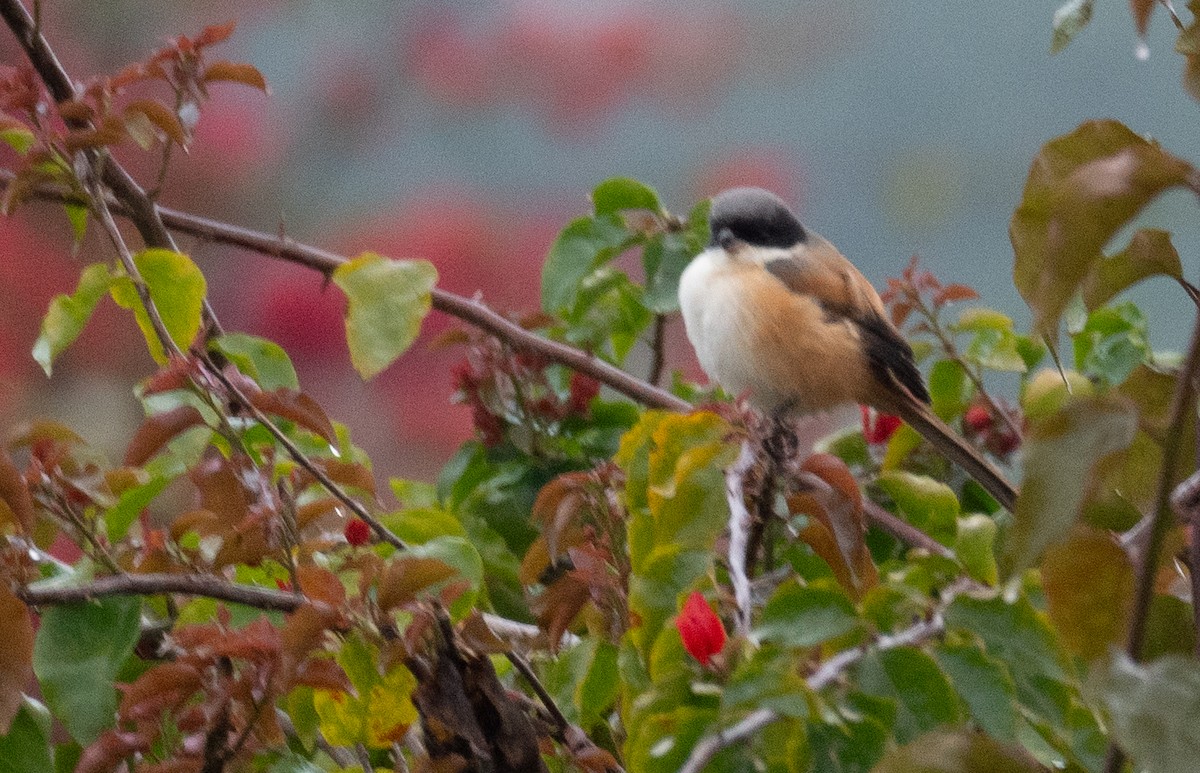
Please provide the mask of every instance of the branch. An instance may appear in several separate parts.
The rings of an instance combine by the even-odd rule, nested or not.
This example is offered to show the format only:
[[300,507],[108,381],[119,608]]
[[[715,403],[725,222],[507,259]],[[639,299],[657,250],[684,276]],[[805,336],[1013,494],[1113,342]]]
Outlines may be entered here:
[[[825,688],[841,677],[845,671],[859,662],[872,650],[881,651],[903,646],[916,645],[942,634],[945,626],[939,610],[928,620],[919,622],[892,636],[880,636],[873,645],[862,645],[839,653],[825,662],[806,679],[806,686],[814,692]],[[737,723],[705,737],[697,742],[685,764],[679,769],[679,773],[700,773],[709,762],[723,749],[746,740],[765,727],[783,717],[769,707],[753,711]],[[952,595],[942,603],[942,608],[952,600]]]
[[952,560],[956,559],[954,552],[949,548],[943,545],[924,532],[899,518],[876,503],[864,497],[863,504],[865,514],[871,524],[911,547],[923,549],[930,553]]
[[[738,460],[725,471],[726,494],[730,512],[729,527],[728,561],[729,573],[737,609],[736,628],[737,632],[744,635],[749,633],[752,601],[751,587],[747,567],[752,558],[749,554],[750,532],[753,520],[745,504],[745,477],[754,464],[755,456],[751,440],[743,441]],[[762,495],[773,497],[773,490],[767,487]]]
[[400,550],[407,550],[407,545],[364,508],[361,503],[349,496],[346,492],[309,458],[273,423],[269,417],[250,401],[242,391],[213,363],[205,359],[205,369],[235,398],[254,416],[255,420],[265,428],[285,449],[295,462],[315,477],[320,484],[346,506],[358,517],[369,525],[379,539]]
[[[1179,458],[1183,423],[1194,402],[1194,380],[1200,365],[1200,314],[1198,314],[1186,357],[1178,375],[1170,409],[1169,428],[1164,437],[1162,460],[1154,509],[1136,578],[1135,604],[1125,649],[1129,657],[1136,662],[1142,661],[1148,616],[1155,589],[1159,558],[1166,535],[1174,521],[1171,497],[1174,489],[1173,480]],[[1109,746],[1103,770],[1107,773],[1116,773],[1122,769],[1125,759],[1123,750],[1113,741]],[[1193,562],[1191,569],[1194,576],[1196,567]]]
[[31,606],[44,606],[84,602],[111,595],[157,595],[171,593],[211,598],[267,610],[292,612],[306,603],[318,608],[325,605],[285,591],[230,583],[216,576],[196,574],[125,574],[102,577],[80,586],[18,587],[15,594],[25,603]]

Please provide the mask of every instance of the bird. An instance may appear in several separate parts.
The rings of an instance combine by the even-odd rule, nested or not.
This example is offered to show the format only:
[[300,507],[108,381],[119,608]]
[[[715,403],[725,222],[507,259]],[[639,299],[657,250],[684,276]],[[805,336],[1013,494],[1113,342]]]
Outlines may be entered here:
[[940,452],[960,466],[1010,512],[1015,506],[1017,491],[1001,472],[930,410],[930,397],[911,347],[888,317],[880,296],[868,280],[833,244],[803,225],[782,198],[762,188],[742,187],[722,191],[712,198],[709,216],[711,243],[688,263],[679,280],[679,301],[687,336],[706,375],[731,394],[747,394],[752,405],[774,416],[807,415],[857,402],[900,417]]

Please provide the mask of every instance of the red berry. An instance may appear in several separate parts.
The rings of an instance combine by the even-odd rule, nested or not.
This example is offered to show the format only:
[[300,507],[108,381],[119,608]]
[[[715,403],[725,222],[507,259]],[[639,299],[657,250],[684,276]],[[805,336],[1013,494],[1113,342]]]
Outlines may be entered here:
[[886,443],[902,424],[902,420],[898,417],[893,415],[879,412],[867,406],[860,406],[862,417],[863,434],[867,443],[872,445]]
[[675,621],[684,647],[688,653],[703,665],[708,665],[712,657],[723,649],[726,641],[726,632],[719,618],[700,593],[694,591],[688,597]]
[[991,415],[987,408],[981,405],[973,405],[964,413],[963,422],[965,428],[975,433],[981,433],[989,429],[993,425],[993,420]]
[[353,546],[360,546],[364,545],[369,541],[371,529],[367,523],[359,518],[356,517],[349,520],[346,525],[344,531],[344,535],[348,543]]

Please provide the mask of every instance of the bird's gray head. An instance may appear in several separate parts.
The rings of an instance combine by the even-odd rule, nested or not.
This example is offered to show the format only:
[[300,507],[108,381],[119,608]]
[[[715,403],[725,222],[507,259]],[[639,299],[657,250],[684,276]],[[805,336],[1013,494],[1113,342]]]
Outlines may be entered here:
[[709,221],[713,244],[727,249],[736,241],[759,247],[789,248],[805,241],[806,233],[795,215],[783,200],[775,194],[760,188],[743,187],[724,190],[712,199]]

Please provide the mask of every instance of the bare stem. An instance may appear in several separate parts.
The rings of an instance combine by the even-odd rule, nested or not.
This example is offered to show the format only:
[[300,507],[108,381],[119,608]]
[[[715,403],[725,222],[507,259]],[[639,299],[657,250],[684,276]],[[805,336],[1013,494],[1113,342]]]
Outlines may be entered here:
[[667,317],[663,314],[656,314],[654,322],[651,345],[652,362],[648,378],[650,384],[657,386],[661,379],[665,365],[665,330]]

